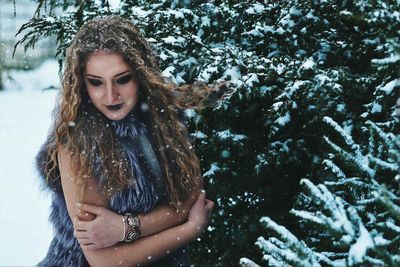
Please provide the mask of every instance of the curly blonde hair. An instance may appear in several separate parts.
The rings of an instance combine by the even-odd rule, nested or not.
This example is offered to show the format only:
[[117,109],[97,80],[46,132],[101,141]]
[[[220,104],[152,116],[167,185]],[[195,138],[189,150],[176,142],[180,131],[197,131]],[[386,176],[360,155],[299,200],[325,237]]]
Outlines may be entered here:
[[[187,131],[178,113],[186,104],[178,101],[177,95],[190,88],[180,88],[165,79],[161,74],[154,54],[147,41],[140,33],[138,28],[131,21],[115,16],[97,18],[85,24],[76,34],[67,52],[66,59],[58,105],[55,110],[55,116],[47,149],[48,155],[45,170],[47,181],[51,183],[51,177],[59,180],[57,155],[62,145],[70,154],[76,165],[72,170],[77,184],[84,192],[87,186],[87,178],[93,175],[96,160],[100,161],[101,173],[105,175],[102,179],[102,191],[108,198],[115,192],[128,185],[128,180],[132,175],[127,158],[106,118],[91,105],[83,80],[83,73],[87,57],[93,52],[100,51],[119,53],[135,74],[140,88],[140,100],[148,104],[148,112],[149,130],[158,148],[157,154],[162,168],[170,201],[175,207],[193,191],[198,190],[203,186],[201,176],[199,159],[188,139]],[[205,85],[201,91],[207,92]]]

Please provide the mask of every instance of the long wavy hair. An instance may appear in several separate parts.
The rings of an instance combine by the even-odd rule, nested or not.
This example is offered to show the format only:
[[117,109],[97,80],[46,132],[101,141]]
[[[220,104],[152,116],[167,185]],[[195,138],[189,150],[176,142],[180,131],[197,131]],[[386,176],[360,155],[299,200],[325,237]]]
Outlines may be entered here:
[[110,198],[114,192],[128,186],[128,181],[133,175],[126,155],[118,141],[108,119],[91,104],[83,80],[83,73],[87,57],[93,52],[100,51],[119,53],[132,70],[139,84],[140,96],[138,104],[144,103],[148,106],[147,117],[149,130],[155,141],[157,154],[161,164],[170,202],[176,207],[189,195],[191,191],[198,190],[203,186],[201,176],[199,160],[188,138],[187,130],[179,115],[179,110],[193,104],[193,99],[199,98],[196,94],[204,96],[208,86],[197,87],[195,95],[192,91],[187,94],[186,103],[176,97],[191,90],[190,86],[178,88],[176,85],[162,77],[156,58],[146,39],[141,35],[138,28],[130,21],[114,16],[95,19],[85,24],[76,34],[66,54],[65,68],[62,79],[62,88],[55,111],[55,117],[47,146],[47,161],[45,165],[45,172],[49,183],[55,182],[59,177],[57,155],[62,145],[70,153],[74,162],[72,170],[75,182],[80,190],[82,199],[88,183],[88,177],[92,176],[96,165],[101,165],[101,172],[104,176],[101,180],[101,189],[106,197]]

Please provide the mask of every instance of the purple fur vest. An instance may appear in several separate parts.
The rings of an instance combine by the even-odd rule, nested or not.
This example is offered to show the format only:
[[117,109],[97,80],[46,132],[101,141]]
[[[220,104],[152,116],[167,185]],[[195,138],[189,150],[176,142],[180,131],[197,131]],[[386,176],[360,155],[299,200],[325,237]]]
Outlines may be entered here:
[[[127,154],[136,178],[129,187],[115,193],[110,200],[110,209],[120,214],[128,212],[135,213],[145,213],[152,210],[155,206],[167,198],[166,190],[160,166],[156,155],[154,151],[154,145],[146,128],[146,124],[136,118],[131,114],[122,120],[117,122],[112,122],[117,137]],[[47,255],[38,265],[40,267],[85,267],[89,265],[76,239],[73,235],[73,225],[68,213],[59,175],[56,183],[50,186],[45,180],[44,165],[48,158],[48,154],[46,149],[49,139],[40,150],[36,158],[36,167],[47,190],[51,190],[52,194],[51,212],[49,219],[53,226],[55,235],[49,247]],[[186,246],[172,253],[160,260],[147,266],[156,267],[183,267],[190,266],[189,254]],[[95,167],[94,175],[101,183],[102,175],[100,165]]]

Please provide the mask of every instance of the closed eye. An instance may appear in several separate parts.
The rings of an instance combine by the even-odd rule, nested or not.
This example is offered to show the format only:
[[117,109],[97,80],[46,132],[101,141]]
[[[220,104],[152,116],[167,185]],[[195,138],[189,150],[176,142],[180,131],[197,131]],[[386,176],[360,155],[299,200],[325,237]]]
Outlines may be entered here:
[[97,79],[88,79],[88,81],[91,85],[96,86],[100,86],[102,83],[102,81]]
[[123,85],[121,84],[125,84],[127,83],[133,79],[133,74],[128,74],[122,77],[117,79],[116,82],[117,83]]

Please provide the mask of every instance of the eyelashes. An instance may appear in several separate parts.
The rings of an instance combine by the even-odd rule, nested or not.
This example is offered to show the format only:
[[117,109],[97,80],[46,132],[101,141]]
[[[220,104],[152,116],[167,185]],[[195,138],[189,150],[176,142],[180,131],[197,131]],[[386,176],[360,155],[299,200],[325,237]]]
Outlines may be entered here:
[[102,82],[101,80],[93,79],[88,79],[88,81],[91,85],[95,86],[99,86],[103,83]]
[[[114,81],[118,84],[122,85],[126,84],[133,79],[133,74],[128,74],[121,77]],[[88,78],[88,81],[91,85],[96,87],[102,85],[103,83],[102,81],[98,79]]]
[[117,83],[122,85],[127,83],[133,79],[133,75],[132,74],[128,74],[124,76],[121,76],[123,77],[117,79],[116,82]]

